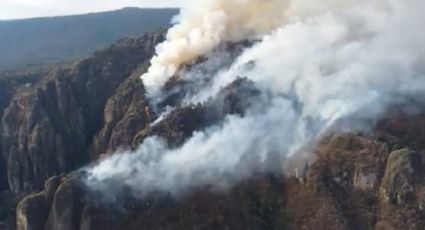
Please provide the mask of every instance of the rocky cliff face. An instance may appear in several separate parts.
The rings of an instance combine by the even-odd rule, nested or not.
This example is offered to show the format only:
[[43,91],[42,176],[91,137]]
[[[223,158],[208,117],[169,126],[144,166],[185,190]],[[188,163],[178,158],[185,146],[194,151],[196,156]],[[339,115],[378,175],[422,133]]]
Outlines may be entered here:
[[[111,209],[97,201],[79,181],[77,174],[61,178],[61,184],[54,193],[53,198],[46,198],[50,193],[52,186],[47,185],[43,192],[34,196],[38,199],[30,197],[21,202],[18,209],[18,229],[32,229],[24,226],[39,226],[33,229],[82,229],[86,230],[105,229],[271,229],[373,229],[423,229],[425,225],[423,219],[425,212],[423,205],[425,184],[423,178],[424,159],[423,149],[416,146],[404,144],[405,136],[393,136],[391,132],[381,136],[378,130],[370,134],[349,133],[328,135],[315,147],[315,154],[317,159],[297,175],[290,172],[286,175],[258,175],[240,183],[228,191],[213,191],[206,187],[199,187],[179,199],[175,199],[166,195],[155,195],[147,198],[142,201],[129,198],[121,203],[119,211],[115,211],[117,206]],[[39,213],[35,219],[28,210],[34,206],[47,207],[48,214]],[[421,132],[416,125],[403,127],[414,132]],[[390,122],[384,125],[390,129],[397,128]],[[404,122],[408,122],[409,117],[405,117]]]
[[[15,73],[0,73],[0,117],[3,117],[4,111],[10,102],[17,89],[21,86],[25,88],[34,84],[38,82],[42,78],[41,76],[46,73],[42,71],[38,72],[34,72],[22,73],[19,72]],[[7,190],[8,186],[7,179],[6,162],[4,156],[3,157],[1,146],[0,149],[0,191]],[[0,130],[2,130],[2,124],[0,121]],[[3,140],[0,137],[0,147]]]
[[121,147],[130,147],[133,141],[133,137],[139,132],[144,129],[150,120],[149,116],[145,113],[145,109],[148,105],[145,100],[145,93],[143,85],[139,79],[140,75],[137,71],[136,74],[125,81],[116,91],[115,95],[110,98],[107,103],[104,112],[104,122],[103,127],[94,139],[93,146],[93,150],[94,158],[97,158],[101,155],[111,153]]
[[[17,92],[4,112],[2,123],[2,148],[7,170],[8,187],[16,193],[33,192],[18,204],[16,217],[17,229],[63,230],[184,229],[342,229],[424,229],[425,174],[425,114],[408,115],[400,112],[389,113],[370,133],[327,134],[314,148],[307,164],[302,160],[299,168],[277,175],[256,175],[226,191],[217,191],[207,187],[198,187],[178,199],[165,194],[155,194],[142,200],[124,197],[117,206],[108,206],[97,199],[98,194],[94,194],[81,183],[82,173],[63,174],[121,148],[135,148],[146,138],[153,135],[164,137],[171,146],[178,146],[196,131],[220,122],[228,114],[244,115],[246,109],[262,95],[253,82],[241,77],[220,91],[218,96],[198,105],[179,105],[180,97],[165,98],[163,105],[171,104],[179,106],[165,118],[152,125],[157,116],[145,97],[144,87],[137,77],[146,69],[146,62],[152,54],[154,45],[162,39],[161,35],[150,34],[138,39],[126,39],[69,69],[59,71],[46,78],[39,86]],[[168,90],[181,86],[181,82],[169,82]]]
[[[130,84],[135,75],[139,75],[152,55],[156,44],[164,38],[161,33],[145,35],[139,38],[123,39],[112,46],[96,53],[90,58],[82,61],[71,67],[66,67],[53,71],[34,74],[0,76],[0,135],[0,229],[16,229],[11,224],[15,198],[19,199],[22,195],[38,191],[42,188],[46,180],[53,176],[69,172],[89,162],[92,157],[98,157],[96,153],[99,146],[96,135],[107,143],[101,146],[106,150],[128,143],[122,140],[132,138],[132,133],[126,129],[131,126],[138,133],[143,126],[143,115],[137,114],[135,118],[133,110],[138,110],[144,99],[143,86]],[[34,214],[48,213],[54,193],[49,195],[44,194],[30,195],[26,200],[35,203],[29,206],[20,206],[27,211],[22,215],[31,223]],[[134,98],[134,103],[126,103],[129,96]],[[33,229],[38,229],[29,224],[24,228]],[[53,191],[57,189],[49,185]],[[123,106],[119,108],[116,103]],[[110,129],[112,134],[108,137]]]
[[[59,70],[49,76],[38,86],[16,93],[7,107],[4,111],[1,133],[2,138],[2,150],[6,165],[9,188],[16,193],[33,191],[40,188],[49,177],[78,168],[90,160],[88,151],[94,136],[103,127],[103,112],[110,97],[114,95],[118,87],[141,65],[151,57],[156,43],[162,39],[162,35],[154,34],[149,34],[137,39],[125,39],[105,50],[95,53],[93,57],[83,61],[68,69]],[[108,126],[110,117],[105,117]]]

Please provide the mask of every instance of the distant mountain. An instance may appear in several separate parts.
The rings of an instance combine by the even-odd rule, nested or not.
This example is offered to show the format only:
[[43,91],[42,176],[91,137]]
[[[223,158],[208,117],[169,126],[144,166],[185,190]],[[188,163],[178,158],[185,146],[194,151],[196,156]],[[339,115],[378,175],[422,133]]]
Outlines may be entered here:
[[124,8],[124,9],[108,12],[87,14],[83,15],[67,16],[14,20],[0,21],[0,70],[11,70],[31,66],[35,66],[50,63],[63,62],[82,58],[86,57],[96,50],[108,46],[120,38],[124,37],[140,35],[148,31],[164,29],[168,27],[172,17],[178,13],[178,9],[154,9]]

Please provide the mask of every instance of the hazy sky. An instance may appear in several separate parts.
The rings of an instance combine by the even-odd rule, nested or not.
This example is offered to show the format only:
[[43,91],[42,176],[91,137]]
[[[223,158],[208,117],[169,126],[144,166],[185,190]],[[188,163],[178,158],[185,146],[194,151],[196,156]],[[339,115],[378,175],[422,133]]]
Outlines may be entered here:
[[66,15],[110,10],[133,6],[140,7],[179,7],[189,0],[0,0],[0,19],[6,19],[27,18],[45,16]]

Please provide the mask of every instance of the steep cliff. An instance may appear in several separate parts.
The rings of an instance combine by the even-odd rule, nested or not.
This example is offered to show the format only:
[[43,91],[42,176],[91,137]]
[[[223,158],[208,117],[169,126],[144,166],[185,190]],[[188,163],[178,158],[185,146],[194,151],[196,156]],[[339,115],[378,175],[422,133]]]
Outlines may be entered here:
[[[207,186],[198,186],[178,197],[165,193],[150,194],[143,199],[134,199],[126,189],[115,203],[106,203],[83,183],[84,172],[56,175],[76,169],[84,164],[115,152],[118,148],[135,148],[147,138],[154,135],[164,137],[171,147],[179,146],[196,132],[220,123],[227,114],[243,117],[246,113],[246,109],[258,103],[257,99],[263,96],[254,83],[246,78],[239,78],[221,89],[216,96],[196,105],[181,103],[183,96],[170,93],[159,106],[173,105],[177,106],[166,116],[156,121],[158,114],[154,110],[145,96],[145,89],[138,76],[146,70],[146,59],[152,55],[154,44],[162,39],[162,35],[147,35],[141,38],[125,40],[70,69],[61,70],[46,78],[39,86],[20,91],[15,95],[4,114],[2,131],[3,149],[7,167],[8,184],[13,192],[34,192],[19,203],[16,216],[18,230],[39,229],[91,230],[146,229],[312,229],[316,230],[341,229],[424,229],[425,171],[425,113],[406,113],[392,107],[385,117],[369,130],[362,133],[327,133],[307,154],[307,159],[290,159],[301,163],[292,164],[297,168],[284,167],[285,172],[272,174],[260,173],[240,182],[228,189],[221,190]],[[170,81],[165,90],[176,93],[184,83],[175,78]],[[421,112],[424,105],[416,104]]]
[[[39,203],[41,199],[27,198],[18,207],[18,229],[32,229],[27,227],[29,221],[40,229],[78,229],[90,230],[101,229],[218,229],[373,229],[423,229],[425,225],[423,218],[425,214],[423,206],[425,184],[423,178],[424,158],[423,149],[416,146],[403,144],[406,136],[395,136],[390,131],[383,135],[377,130],[369,134],[348,133],[344,134],[329,134],[315,148],[316,160],[311,163],[302,174],[257,175],[236,185],[232,189],[222,191],[212,190],[208,187],[197,187],[187,194],[177,199],[166,194],[156,194],[141,200],[135,200],[129,197],[111,206],[96,202],[96,195],[91,194],[79,181],[81,175],[75,174],[62,178],[61,184],[55,193],[52,204],[45,198],[49,187],[36,197],[43,196],[41,207],[50,207],[48,214],[37,213],[37,218],[31,217],[28,209]],[[394,123],[394,117],[385,122],[385,127],[402,132],[421,132],[420,128],[424,123],[420,121],[423,115],[416,118],[417,125],[398,126],[404,122],[409,123],[412,117],[407,116]]]
[[128,79],[117,89],[115,94],[108,100],[104,112],[104,123],[102,128],[99,133],[95,136],[93,143],[93,150],[94,158],[97,158],[101,155],[111,153],[121,147],[130,147],[132,144],[134,135],[144,129],[150,120],[145,113],[145,109],[148,105],[145,99],[145,93],[143,85],[139,78],[139,71],[136,71],[136,73]]
[[[4,113],[4,109],[9,105],[11,99],[17,90],[17,89],[21,87],[25,88],[30,87],[40,81],[47,72],[41,71],[18,72],[10,73],[0,73],[0,117],[2,117]],[[0,192],[8,189],[7,181],[6,164],[4,157],[2,153],[2,148],[0,147]],[[2,124],[0,121],[0,131],[2,128]],[[0,138],[0,146],[2,142],[2,138]]]
[[1,134],[2,144],[2,151],[5,161],[9,188],[16,193],[33,191],[41,188],[45,180],[54,175],[73,170],[90,161],[89,151],[93,137],[102,128],[103,120],[103,112],[109,98],[115,94],[118,87],[135,71],[152,56],[154,47],[162,38],[162,34],[149,34],[136,39],[124,39],[109,48],[98,52],[91,58],[85,60],[68,69],[61,69],[49,75],[39,85],[22,90],[15,94],[3,114]]

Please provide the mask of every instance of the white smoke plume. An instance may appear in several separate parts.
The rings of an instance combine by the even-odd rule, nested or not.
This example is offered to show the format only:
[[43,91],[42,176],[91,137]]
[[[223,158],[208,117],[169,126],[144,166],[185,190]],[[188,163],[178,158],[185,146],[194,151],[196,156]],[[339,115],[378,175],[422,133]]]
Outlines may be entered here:
[[222,42],[239,41],[245,39],[256,38],[267,33],[280,25],[284,17],[284,11],[288,2],[280,0],[198,0],[192,2],[190,7],[182,10],[180,17],[181,21],[169,30],[167,34],[166,41],[156,47],[156,54],[151,61],[151,65],[147,73],[142,76],[143,81],[146,86],[149,93],[152,97],[158,96],[159,90],[171,76],[173,76],[182,64],[186,64],[198,57],[206,54],[211,51]]
[[[365,0],[352,1],[324,0],[315,2],[307,1],[273,0],[197,0],[190,3],[189,7],[182,9],[180,17],[180,22],[174,26],[167,32],[166,41],[160,44],[156,48],[156,55],[152,58],[150,67],[147,72],[141,77],[151,97],[157,97],[161,88],[176,72],[182,65],[187,64],[199,57],[210,52],[221,43],[226,42],[235,42],[248,39],[255,39],[260,37],[281,26],[285,23],[291,20],[295,20],[324,12],[329,12],[348,7]],[[382,8],[386,4],[381,4]]]
[[[232,32],[242,28],[242,35],[250,37],[247,28],[259,34],[265,34],[258,43],[244,51],[232,66],[215,73],[211,85],[200,89],[190,100],[203,101],[240,76],[248,76],[265,94],[259,105],[250,108],[245,116],[228,116],[222,124],[197,132],[180,148],[170,149],[157,137],[147,139],[136,152],[127,152],[113,156],[88,169],[89,176],[86,183],[95,190],[107,190],[111,199],[115,197],[114,189],[128,187],[138,196],[142,197],[154,191],[168,192],[177,194],[194,186],[207,185],[226,187],[258,172],[278,172],[286,157],[296,153],[302,148],[311,144],[339,120],[357,117],[375,120],[391,105],[409,97],[422,97],[425,90],[425,32],[423,28],[425,2],[421,0],[331,1],[312,2],[308,0],[286,1],[269,1],[281,7],[258,8],[259,1],[234,1],[228,4],[251,4],[263,12],[254,15],[267,15],[270,10],[272,18],[277,9],[289,12],[275,29],[276,25],[270,26],[267,31],[261,24],[258,30],[253,29],[255,18],[251,18],[252,23],[232,21]],[[222,35],[205,50],[193,52],[192,47],[183,48],[177,52],[164,48],[160,49],[160,56],[189,52],[184,61],[189,61],[197,56],[209,51],[222,41],[243,39],[226,30],[226,36]],[[226,14],[231,15],[241,13],[243,7],[227,8]],[[223,6],[224,1],[206,1],[207,10],[212,5]],[[182,30],[180,36],[187,39],[191,30]],[[227,28],[229,21],[222,20],[222,28]],[[177,62],[170,74],[184,62]],[[197,21],[203,23],[204,10]],[[148,87],[154,87],[153,80],[149,78]],[[156,83],[162,84],[167,78],[160,78]],[[353,123],[351,129],[358,129],[358,124]],[[182,18],[182,26],[189,22]],[[193,18],[197,14],[188,14]]]

